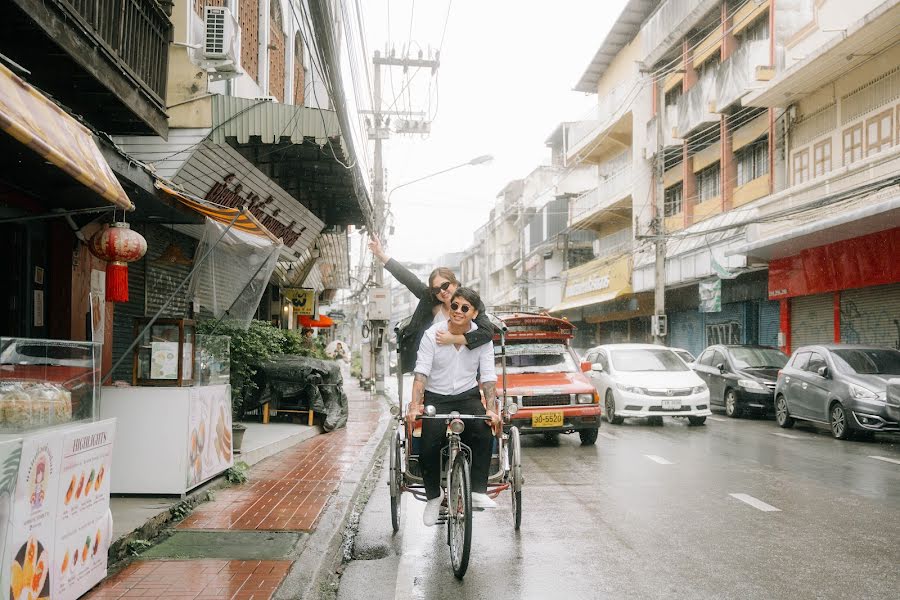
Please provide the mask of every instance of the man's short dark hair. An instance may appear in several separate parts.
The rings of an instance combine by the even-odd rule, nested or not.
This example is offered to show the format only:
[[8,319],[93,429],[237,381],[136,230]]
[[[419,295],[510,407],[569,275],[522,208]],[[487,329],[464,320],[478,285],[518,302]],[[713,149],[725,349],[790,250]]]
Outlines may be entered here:
[[451,298],[451,302],[459,297],[460,297],[469,302],[472,307],[477,310],[482,306],[482,303],[479,294],[474,289],[467,287],[459,286]]

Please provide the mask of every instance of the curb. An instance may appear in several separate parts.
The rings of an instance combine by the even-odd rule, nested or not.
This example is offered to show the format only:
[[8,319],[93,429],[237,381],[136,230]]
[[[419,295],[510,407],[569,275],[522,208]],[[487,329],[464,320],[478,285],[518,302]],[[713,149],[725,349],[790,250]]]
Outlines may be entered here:
[[307,540],[285,579],[274,596],[275,600],[318,600],[323,597],[323,591],[330,589],[336,597],[335,577],[343,558],[342,550],[347,525],[362,491],[376,461],[382,454],[390,437],[392,419],[389,411],[390,401],[383,397],[380,401],[382,409],[377,428],[364,449],[362,458],[342,481],[315,530]]

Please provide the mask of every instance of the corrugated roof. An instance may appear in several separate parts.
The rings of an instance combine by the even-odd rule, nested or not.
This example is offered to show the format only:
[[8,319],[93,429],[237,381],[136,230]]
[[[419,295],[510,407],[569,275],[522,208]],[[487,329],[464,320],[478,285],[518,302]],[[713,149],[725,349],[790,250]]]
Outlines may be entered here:
[[643,23],[655,9],[661,0],[629,0],[609,32],[589,65],[574,88],[575,91],[591,93],[596,93],[599,80],[615,57],[639,32]]

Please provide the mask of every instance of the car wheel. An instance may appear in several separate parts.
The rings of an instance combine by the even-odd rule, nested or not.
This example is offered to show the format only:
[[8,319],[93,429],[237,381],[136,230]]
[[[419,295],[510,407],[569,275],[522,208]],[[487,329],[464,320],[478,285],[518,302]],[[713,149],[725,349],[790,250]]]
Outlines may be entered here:
[[794,419],[790,416],[786,400],[783,395],[779,395],[775,401],[775,410],[776,422],[780,428],[791,428],[794,424]]
[[706,420],[706,416],[688,416],[689,426],[699,426],[704,425]]
[[653,416],[648,418],[648,424],[654,426],[662,426],[663,424],[663,417],[661,416]]
[[724,401],[726,415],[731,418],[741,418],[743,411],[739,405],[736,392],[732,389],[728,389],[725,394]]
[[843,406],[839,401],[832,404],[829,413],[829,421],[832,434],[834,438],[841,440],[845,440],[849,438],[852,432],[848,422],[848,416]]
[[579,430],[579,434],[582,445],[595,445],[598,435],[598,428],[592,428],[590,429],[583,429]]
[[611,424],[618,425],[623,423],[624,418],[616,415],[615,408],[615,402],[611,390],[608,390],[605,399],[605,404],[607,421]]

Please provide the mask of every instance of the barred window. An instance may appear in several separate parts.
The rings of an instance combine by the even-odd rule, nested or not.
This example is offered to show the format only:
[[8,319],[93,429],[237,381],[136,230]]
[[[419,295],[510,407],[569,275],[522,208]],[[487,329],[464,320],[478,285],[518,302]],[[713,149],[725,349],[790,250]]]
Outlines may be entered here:
[[753,180],[766,175],[769,171],[768,136],[764,136],[759,139],[738,150],[735,155],[737,170],[737,185],[741,186]]
[[664,216],[669,217],[674,216],[682,212],[683,194],[683,186],[682,182],[677,183],[677,184],[665,189],[664,206]]
[[721,171],[719,161],[712,165],[703,169],[696,174],[696,183],[698,192],[697,199],[698,203],[713,199],[720,195],[720,175]]
[[832,169],[832,143],[830,138],[814,145],[813,154],[813,158],[814,178],[827,173]]

